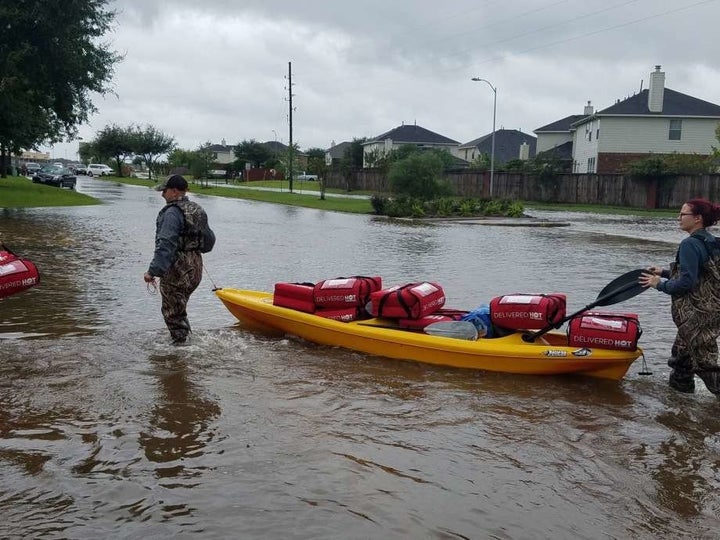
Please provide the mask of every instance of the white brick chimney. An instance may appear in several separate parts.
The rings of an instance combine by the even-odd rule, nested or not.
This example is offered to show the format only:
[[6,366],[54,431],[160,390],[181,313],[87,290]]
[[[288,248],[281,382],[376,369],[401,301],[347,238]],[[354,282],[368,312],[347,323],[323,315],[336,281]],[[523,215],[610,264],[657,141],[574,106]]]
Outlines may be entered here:
[[529,160],[529,156],[530,148],[527,142],[523,142],[520,146],[519,151],[519,159],[525,161]]
[[661,67],[660,65],[655,65],[655,71],[650,74],[649,90],[648,95],[648,108],[650,112],[661,113],[663,109],[664,94],[665,72],[660,71]]
[[589,116],[593,114],[593,106],[591,105],[591,101],[588,101],[584,108],[584,114],[585,116]]

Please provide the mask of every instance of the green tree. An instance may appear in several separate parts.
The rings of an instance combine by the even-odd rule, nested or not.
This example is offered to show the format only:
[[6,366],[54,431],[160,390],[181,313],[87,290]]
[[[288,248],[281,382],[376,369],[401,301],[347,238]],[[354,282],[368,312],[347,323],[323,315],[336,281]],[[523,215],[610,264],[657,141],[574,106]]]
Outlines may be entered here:
[[178,149],[177,148],[168,153],[168,163],[171,167],[175,168],[182,167],[190,168],[190,164],[192,160],[194,152],[190,150]]
[[[711,163],[714,168],[714,172],[718,172],[720,169],[720,147],[712,146],[712,150]],[[715,130],[715,135],[716,139],[720,144],[720,123],[719,123]]]
[[339,167],[340,171],[346,182],[346,188],[348,192],[352,190],[351,180],[353,171],[363,168],[363,157],[364,152],[363,145],[367,139],[365,138],[355,138],[345,150],[343,156],[340,160]]
[[91,162],[97,155],[97,153],[92,142],[81,142],[79,145],[79,155],[82,162],[86,164]]
[[159,156],[171,152],[176,146],[174,138],[160,131],[152,125],[149,125],[144,128],[136,127],[131,130],[131,147],[133,154],[141,158],[141,160],[148,168],[148,177],[151,181],[153,170]]
[[250,140],[244,140],[237,145],[235,149],[236,162],[239,169],[244,169],[245,163],[250,163],[252,167],[261,167],[267,161],[274,157],[274,152],[264,144],[252,139]]
[[197,179],[203,179],[207,180],[212,164],[214,163],[215,157],[213,152],[208,149],[212,143],[208,142],[199,147],[197,150],[189,154],[189,165],[191,174]]
[[122,58],[99,38],[109,30],[115,18],[115,12],[107,9],[110,0],[3,0],[0,4],[0,114],[0,170],[4,176],[9,152],[34,147],[44,142],[56,142],[76,136],[77,126],[86,121],[96,110],[91,100],[91,93],[107,94],[112,91],[110,85],[114,65]]
[[305,153],[308,159],[307,171],[312,174],[316,174],[323,178],[327,171],[327,166],[325,163],[325,150],[321,148],[316,147],[305,150]]
[[116,161],[118,174],[122,177],[122,166],[125,158],[133,156],[133,126],[123,127],[113,124],[111,125],[106,125],[96,136],[92,143],[97,155],[104,159],[112,158]]
[[397,161],[390,166],[388,177],[392,191],[397,194],[424,200],[430,200],[437,197],[451,194],[449,186],[441,181],[443,172],[445,167],[442,158],[434,152],[414,152],[404,159]]
[[475,157],[471,162],[469,166],[470,169],[481,171],[486,171],[490,169],[491,158],[488,153],[482,152]]

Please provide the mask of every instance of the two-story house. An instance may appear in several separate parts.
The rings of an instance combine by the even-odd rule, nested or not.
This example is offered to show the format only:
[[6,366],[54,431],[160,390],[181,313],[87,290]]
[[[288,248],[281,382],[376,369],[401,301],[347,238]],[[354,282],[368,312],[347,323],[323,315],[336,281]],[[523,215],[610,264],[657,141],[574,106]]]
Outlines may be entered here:
[[402,125],[369,140],[363,143],[363,167],[369,167],[374,157],[386,155],[393,150],[405,145],[414,145],[422,149],[438,148],[448,150],[454,157],[460,157],[458,153],[459,142],[438,134],[415,124],[407,125]]
[[584,118],[593,114],[593,107],[589,100],[584,109],[583,114],[570,115],[534,130],[537,137],[536,151],[538,155],[547,153],[561,160],[572,160],[572,154],[574,130],[573,125]]
[[234,155],[235,146],[227,145],[225,139],[222,139],[221,144],[210,144],[203,149],[212,152],[215,162],[223,165],[231,163],[235,161],[235,153]]
[[715,130],[720,122],[720,106],[676,91],[665,87],[665,74],[659,65],[650,75],[649,88],[640,92],[609,107],[584,117],[572,124],[573,140],[573,171],[580,173],[619,173],[630,163],[647,157],[651,154],[670,154],[674,153],[708,155],[712,153],[712,146],[716,143]]

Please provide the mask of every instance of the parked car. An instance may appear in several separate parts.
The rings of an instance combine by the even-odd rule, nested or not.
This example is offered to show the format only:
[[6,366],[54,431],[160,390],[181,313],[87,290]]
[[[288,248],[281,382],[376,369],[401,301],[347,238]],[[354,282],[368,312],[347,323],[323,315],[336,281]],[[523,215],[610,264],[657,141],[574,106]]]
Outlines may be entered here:
[[75,175],[67,168],[50,165],[42,168],[33,175],[32,180],[33,183],[40,183],[57,187],[67,187],[71,189],[75,189],[77,180]]
[[25,164],[25,168],[27,172],[27,175],[31,176],[38,172],[41,168],[41,167],[38,163],[30,162]]
[[114,175],[114,169],[104,164],[94,164],[92,163],[87,166],[86,170],[86,174],[91,177],[94,176],[105,176]]
[[74,167],[74,174],[79,175],[88,175],[87,166],[88,165],[80,164]]
[[311,181],[317,181],[318,177],[317,175],[313,174],[308,174],[304,171],[296,176],[296,180]]

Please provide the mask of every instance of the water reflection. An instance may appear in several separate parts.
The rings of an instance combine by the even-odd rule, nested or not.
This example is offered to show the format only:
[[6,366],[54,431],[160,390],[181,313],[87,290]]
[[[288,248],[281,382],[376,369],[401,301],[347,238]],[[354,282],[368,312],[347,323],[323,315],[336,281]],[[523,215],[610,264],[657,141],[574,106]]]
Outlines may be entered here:
[[656,416],[657,422],[667,428],[667,438],[659,443],[657,450],[659,460],[651,466],[652,475],[658,484],[656,497],[660,505],[684,517],[693,517],[706,513],[715,513],[717,509],[713,499],[720,486],[720,421],[714,411],[709,415],[703,414],[701,406],[699,411],[677,409],[662,412]]
[[157,380],[156,391],[156,402],[150,417],[150,430],[142,432],[139,437],[139,442],[147,459],[156,464],[155,471],[156,478],[191,478],[201,473],[207,467],[193,461],[203,456],[206,445],[212,441],[215,435],[211,425],[214,419],[220,415],[221,409],[216,402],[204,396],[204,390],[193,382],[185,359],[172,353],[163,355],[152,355],[149,359],[153,373]]

